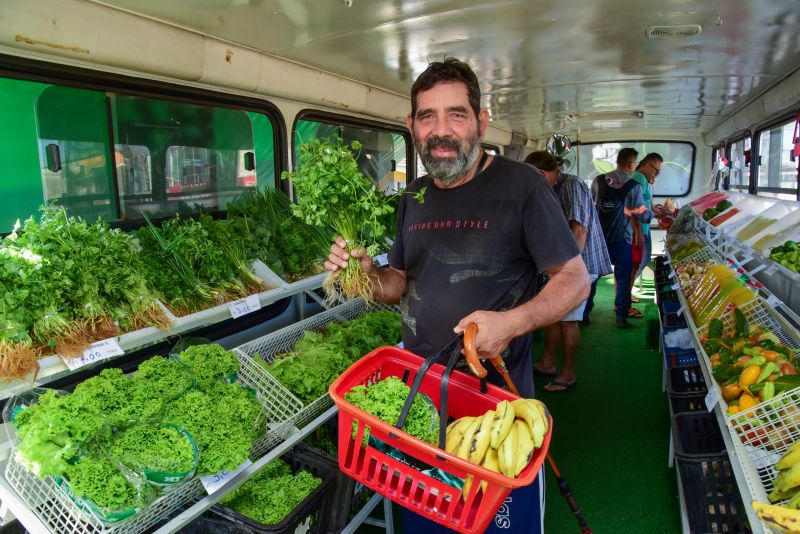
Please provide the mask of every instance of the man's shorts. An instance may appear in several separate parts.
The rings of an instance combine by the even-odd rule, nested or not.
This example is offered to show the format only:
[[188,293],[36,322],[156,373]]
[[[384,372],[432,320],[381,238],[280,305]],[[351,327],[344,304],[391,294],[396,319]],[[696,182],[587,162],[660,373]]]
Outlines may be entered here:
[[[574,309],[561,319],[562,322],[575,321],[581,321],[583,318],[583,313],[588,299],[583,301]],[[598,275],[594,274],[589,274],[590,279],[589,282],[590,284],[597,280]]]

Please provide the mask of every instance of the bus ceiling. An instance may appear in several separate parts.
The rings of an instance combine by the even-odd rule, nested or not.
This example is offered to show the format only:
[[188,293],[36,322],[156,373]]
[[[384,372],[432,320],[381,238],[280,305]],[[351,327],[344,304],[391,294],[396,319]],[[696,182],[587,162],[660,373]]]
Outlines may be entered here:
[[[739,121],[761,120],[797,105],[800,56],[797,1],[717,0],[688,3],[684,0],[595,1],[565,0],[559,2],[450,0],[439,2],[380,0],[187,0],[178,3],[155,0],[44,0],[36,2],[5,0],[0,7],[0,52],[111,68],[286,98],[402,121],[412,80],[432,61],[451,56],[466,60],[477,72],[494,128],[539,140],[556,131],[589,140],[607,136],[698,137],[705,133],[707,145],[736,125],[734,114],[744,112]],[[766,99],[763,94],[783,80],[789,83]]]

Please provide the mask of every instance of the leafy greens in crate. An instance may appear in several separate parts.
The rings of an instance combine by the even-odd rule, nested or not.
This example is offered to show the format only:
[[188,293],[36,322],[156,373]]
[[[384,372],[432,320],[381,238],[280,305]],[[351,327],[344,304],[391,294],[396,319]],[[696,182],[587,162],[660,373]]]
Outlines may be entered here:
[[398,344],[402,336],[400,315],[395,312],[381,310],[367,313],[348,322],[329,324],[323,332],[306,331],[301,339],[296,342],[291,352],[276,359],[269,364],[264,363],[265,368],[286,388],[307,405],[326,393],[330,384],[353,363],[379,346]]

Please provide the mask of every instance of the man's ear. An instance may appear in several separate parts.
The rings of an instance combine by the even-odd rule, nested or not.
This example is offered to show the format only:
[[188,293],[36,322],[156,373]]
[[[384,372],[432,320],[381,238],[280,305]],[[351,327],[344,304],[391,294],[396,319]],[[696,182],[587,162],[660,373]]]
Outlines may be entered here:
[[412,135],[413,137],[413,119],[411,114],[409,113],[407,116],[407,127],[409,131]]
[[488,110],[484,108],[485,109],[481,109],[478,115],[479,129],[479,134],[481,138],[483,138],[487,127],[489,122],[489,114]]

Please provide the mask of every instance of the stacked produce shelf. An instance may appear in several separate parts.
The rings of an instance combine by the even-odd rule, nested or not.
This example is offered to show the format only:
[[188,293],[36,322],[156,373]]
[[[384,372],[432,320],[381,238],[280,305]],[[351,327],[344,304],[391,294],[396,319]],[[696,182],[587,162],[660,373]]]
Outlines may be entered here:
[[[713,403],[712,416],[721,431],[721,441],[715,441],[714,436],[707,436],[703,443],[717,449],[717,455],[711,454],[700,464],[706,477],[705,483],[714,482],[714,477],[726,473],[725,454],[740,492],[744,510],[735,510],[738,516],[724,531],[742,531],[741,515],[746,515],[753,532],[771,532],[768,525],[760,521],[750,507],[751,501],[768,502],[767,495],[773,488],[773,481],[777,473],[774,466],[791,444],[800,438],[800,426],[797,415],[800,404],[800,390],[796,389],[776,396],[740,414],[734,413],[728,414],[728,408],[712,375],[713,366],[700,341],[708,335],[708,325],[697,327],[684,294],[676,285],[676,289],[677,305],[689,331],[697,361],[695,367],[676,367],[676,364],[690,364],[695,362],[670,360],[665,350],[665,373],[675,382],[688,387],[682,394],[671,385],[671,408],[674,413],[685,410],[689,413],[676,416],[682,419],[695,419],[693,429],[695,433],[708,426],[706,406]],[[731,240],[698,217],[695,223],[695,235],[673,239],[673,244],[683,245],[690,238],[704,245],[699,254],[690,256],[680,261],[710,259],[730,266],[747,279],[758,294],[753,300],[739,307],[748,323],[764,327],[796,355],[800,349],[800,335],[791,320],[797,316],[790,310],[782,309],[780,314],[773,305],[776,301],[775,296],[742,267],[745,262],[737,261]],[[729,312],[720,317],[725,332],[733,332],[735,327],[734,312]],[[667,260],[662,265],[660,289],[667,280],[664,274],[677,265],[672,265],[667,250]],[[676,445],[676,457],[686,459],[686,451]],[[706,516],[709,510],[714,510],[715,503],[707,503]],[[708,449],[704,453],[714,453]]]

